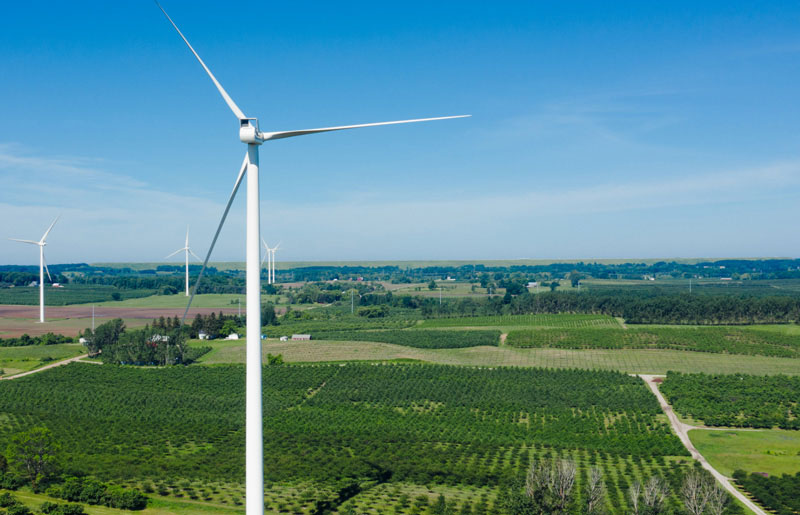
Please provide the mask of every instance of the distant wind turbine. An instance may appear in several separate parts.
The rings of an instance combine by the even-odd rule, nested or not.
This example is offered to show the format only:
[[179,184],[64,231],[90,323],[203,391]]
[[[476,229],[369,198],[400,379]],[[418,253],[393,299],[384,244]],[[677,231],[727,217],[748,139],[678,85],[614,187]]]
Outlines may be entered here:
[[265,249],[265,256],[261,262],[262,266],[265,260],[266,260],[268,264],[268,284],[275,284],[275,251],[280,247],[281,241],[274,248],[270,248],[264,239],[262,237],[262,242]]
[[[247,151],[227,204],[217,228],[186,309],[184,321],[193,297],[212,252],[217,239],[245,173],[247,172],[246,243],[246,407],[246,515],[264,514],[262,386],[261,328],[260,265],[259,152],[259,146],[265,142],[292,137],[326,132],[385,125],[399,124],[466,117],[470,115],[440,117],[288,131],[266,132],[260,131],[257,118],[248,118],[227,93],[163,8],[155,2],[206,72],[225,102],[238,120],[240,140],[247,145]],[[243,80],[251,80],[251,69],[240,70]]]
[[193,255],[198,261],[202,260],[191,249],[189,245],[189,227],[187,226],[186,238],[184,247],[179,249],[164,258],[167,259],[183,251],[185,254],[185,293],[187,297],[190,295],[189,290],[190,281],[189,280],[189,254]]
[[46,245],[46,239],[59,217],[57,217],[48,228],[42,237],[39,241],[26,240],[10,238],[10,240],[39,246],[40,260],[40,278],[39,282],[40,296],[40,322],[45,323],[44,290],[44,272],[47,272],[48,279],[52,280],[44,256],[44,248]]

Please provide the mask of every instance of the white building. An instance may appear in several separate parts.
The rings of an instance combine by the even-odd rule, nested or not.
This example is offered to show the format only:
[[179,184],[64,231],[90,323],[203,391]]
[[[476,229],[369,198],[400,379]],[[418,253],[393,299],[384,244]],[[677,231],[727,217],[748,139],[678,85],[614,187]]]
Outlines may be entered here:
[[291,338],[294,341],[311,340],[311,335],[309,334],[293,334]]

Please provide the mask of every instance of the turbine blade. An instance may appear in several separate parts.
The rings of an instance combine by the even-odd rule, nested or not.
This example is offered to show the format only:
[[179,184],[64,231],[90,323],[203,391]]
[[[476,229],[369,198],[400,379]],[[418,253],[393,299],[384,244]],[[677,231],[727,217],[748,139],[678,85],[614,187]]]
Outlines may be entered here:
[[9,240],[14,241],[20,242],[37,245],[40,245],[40,242],[29,240],[18,239],[12,238],[8,238]]
[[52,279],[48,268],[47,265],[46,260],[44,257],[44,253],[42,253],[42,258],[44,267],[46,272],[47,272],[48,278],[52,284]]
[[351,129],[369,127],[398,124],[412,123],[469,117],[472,115],[460,115],[456,116],[452,116],[417,119],[373,123],[333,127],[288,131],[270,132],[260,133],[261,138],[266,141],[267,140],[280,139],[311,134],[334,131]]
[[185,246],[188,250],[189,246],[189,227],[187,224],[187,229],[185,242]]
[[277,250],[280,246],[282,242],[279,242],[273,250],[272,248],[273,252]]
[[40,241],[40,243],[44,243],[46,239],[53,227],[60,217],[60,216],[61,215],[57,216],[44,234]]
[[265,253],[261,261],[260,265],[263,266],[263,265],[267,258],[268,254],[269,253]]
[[164,257],[166,258],[163,259],[167,259],[187,249],[183,248],[181,248],[170,254]]
[[202,261],[202,258],[201,258],[194,253],[191,249],[188,249],[188,252],[199,261]]
[[191,293],[187,306],[182,319],[181,324],[185,324],[185,320],[196,292],[199,284],[202,279],[205,270],[219,235],[242,180],[247,169],[249,155],[245,154],[245,158],[226,206],[204,261],[201,270],[193,287]]
[[182,33],[160,4],[156,0],[156,4],[164,14],[197,59],[212,80],[219,92],[228,106],[239,120],[247,118],[244,114],[230,97],[222,86]]
[[267,249],[269,249],[267,242],[262,238],[262,242],[263,246]]

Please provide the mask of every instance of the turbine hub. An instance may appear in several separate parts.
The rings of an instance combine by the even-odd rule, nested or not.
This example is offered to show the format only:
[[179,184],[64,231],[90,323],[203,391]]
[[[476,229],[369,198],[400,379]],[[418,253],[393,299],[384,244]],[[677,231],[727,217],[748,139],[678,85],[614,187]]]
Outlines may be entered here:
[[263,143],[263,141],[260,137],[260,133],[258,127],[258,120],[255,118],[242,118],[240,121],[240,129],[239,133],[241,141],[248,144],[254,144],[259,145]]

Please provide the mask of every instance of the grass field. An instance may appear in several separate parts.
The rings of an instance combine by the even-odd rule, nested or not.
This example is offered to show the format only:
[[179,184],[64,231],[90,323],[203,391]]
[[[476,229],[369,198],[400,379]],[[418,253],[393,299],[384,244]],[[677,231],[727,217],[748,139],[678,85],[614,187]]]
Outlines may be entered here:
[[80,344],[59,344],[55,345],[16,347],[0,347],[0,369],[2,369],[4,375],[10,375],[31,370],[54,361],[65,359],[82,354],[85,350],[84,346]]
[[712,430],[691,430],[689,435],[692,442],[714,467],[727,476],[731,476],[735,470],[740,469],[750,472],[765,472],[771,475],[794,474],[800,471],[800,431],[769,430],[757,431],[726,430],[722,431]]
[[[474,366],[506,366],[591,369],[620,371],[628,373],[663,374],[670,370],[687,372],[774,374],[800,375],[800,359],[701,353],[670,350],[581,350],[559,349],[518,349],[507,347],[476,347],[460,349],[422,349],[382,343],[366,342],[333,342],[329,341],[287,342],[268,340],[263,343],[263,353],[282,354],[285,360],[291,362],[325,362],[412,360],[434,363]],[[200,362],[207,364],[226,363],[245,363],[245,346],[243,341],[214,341],[206,343],[197,341],[195,345],[212,345],[213,351],[200,358]]]

